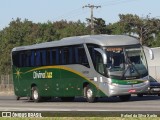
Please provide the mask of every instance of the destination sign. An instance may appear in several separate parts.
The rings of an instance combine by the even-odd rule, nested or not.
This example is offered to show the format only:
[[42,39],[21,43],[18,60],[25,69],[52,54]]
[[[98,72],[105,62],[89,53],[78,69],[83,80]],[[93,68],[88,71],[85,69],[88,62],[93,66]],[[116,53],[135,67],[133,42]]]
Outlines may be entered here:
[[122,51],[123,49],[124,48],[119,48],[115,47],[117,48],[108,48],[105,50],[110,51]]

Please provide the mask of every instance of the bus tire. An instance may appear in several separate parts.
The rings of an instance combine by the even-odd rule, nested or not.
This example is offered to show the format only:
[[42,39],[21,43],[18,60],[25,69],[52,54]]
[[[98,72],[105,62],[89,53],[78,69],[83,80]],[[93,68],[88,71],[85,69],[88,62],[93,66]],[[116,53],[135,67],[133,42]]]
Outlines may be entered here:
[[118,97],[121,99],[119,100],[124,101],[129,101],[131,97],[131,95],[122,95]]
[[32,86],[32,98],[34,101],[35,102],[40,102],[41,100],[41,98],[39,94],[38,89],[35,85],[33,88]]
[[84,91],[86,99],[89,103],[92,103],[96,101],[96,97],[94,97],[94,92],[92,88],[88,85],[84,88]]
[[61,97],[61,100],[64,102],[70,102],[74,101],[74,97]]
[[160,93],[157,95],[160,96]]

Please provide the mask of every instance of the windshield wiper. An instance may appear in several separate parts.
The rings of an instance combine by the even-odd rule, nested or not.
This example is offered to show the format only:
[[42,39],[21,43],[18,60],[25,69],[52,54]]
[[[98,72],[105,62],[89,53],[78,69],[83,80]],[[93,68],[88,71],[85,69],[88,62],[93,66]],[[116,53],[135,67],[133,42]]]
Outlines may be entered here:
[[[121,79],[123,79],[125,74],[128,70],[129,69],[130,70],[134,68],[138,75],[139,78],[141,76],[139,72],[132,62],[130,60],[126,54],[126,60],[128,61],[127,65],[128,64],[127,68],[125,70],[122,75]],[[131,70],[130,73],[131,75]]]
[[131,65],[136,71],[137,72],[139,77],[141,76],[141,75],[135,66],[130,60],[128,57],[128,59]]

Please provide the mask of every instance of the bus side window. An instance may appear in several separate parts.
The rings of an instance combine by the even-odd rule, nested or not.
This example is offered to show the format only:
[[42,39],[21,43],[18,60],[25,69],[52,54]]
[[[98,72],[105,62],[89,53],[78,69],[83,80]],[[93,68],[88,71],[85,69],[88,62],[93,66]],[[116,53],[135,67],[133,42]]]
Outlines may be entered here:
[[43,66],[46,65],[46,50],[42,50],[41,53],[42,57],[41,55],[42,59],[42,64]]
[[102,55],[93,48],[101,48],[97,45],[91,44],[87,44],[88,49],[93,63],[95,70],[99,73],[103,75],[105,74],[105,68],[104,67]]
[[50,49],[46,49],[46,65],[51,65],[50,57],[51,55]]
[[53,56],[52,58],[53,54],[52,50],[51,48],[48,52],[50,53],[49,60],[50,58],[50,65],[53,65]]
[[96,69],[96,59],[97,55],[96,57],[96,52],[94,48],[101,48],[97,45],[93,44],[87,44],[87,45],[90,55],[91,58],[95,69]]
[[75,64],[78,64],[79,63],[78,58],[79,58],[78,53],[78,48],[76,47],[74,48],[75,52]]
[[41,66],[41,55],[39,50],[37,50],[35,54],[36,57],[34,58],[36,58],[35,61],[36,66]]
[[34,67],[35,65],[35,52],[33,50],[31,53],[31,66]]
[[71,46],[69,49],[69,64],[73,64],[73,50]]
[[71,64],[73,64],[73,60],[72,55],[73,55],[72,46],[67,46],[62,48],[61,47],[61,52],[60,56],[61,54],[60,62],[62,65]]
[[104,75],[105,72],[104,69],[103,59],[101,54],[99,52],[95,51],[96,58],[95,61],[95,67],[96,71],[103,75]]
[[69,64],[69,60],[70,56],[69,48],[67,47],[65,47],[61,49],[61,64],[65,64],[63,65],[68,64]]
[[55,58],[56,62],[56,65],[59,65],[59,59],[60,53],[59,48],[56,48],[56,60]]
[[31,52],[29,51],[24,52],[26,53],[26,67],[30,67],[31,63]]
[[20,67],[20,56],[19,52],[13,52],[12,55],[13,65],[17,67]]
[[75,63],[78,64],[85,65],[83,66],[89,67],[89,65],[86,53],[84,48],[81,44],[80,46],[76,46],[75,49]]
[[25,53],[24,51],[21,55],[21,59],[22,67],[25,67],[26,65],[26,58]]
[[64,49],[62,47],[60,57],[60,64],[64,65],[66,61],[64,57]]
[[53,49],[55,48],[51,49],[50,54],[51,52],[50,57],[50,61],[52,65],[57,65],[59,62],[58,56],[59,57],[58,53],[59,55],[58,51],[59,53],[58,49]]
[[[60,53],[59,49],[60,48],[51,48],[50,51],[50,65],[59,65],[59,60],[60,54],[59,51]],[[49,59],[49,55],[47,58]]]

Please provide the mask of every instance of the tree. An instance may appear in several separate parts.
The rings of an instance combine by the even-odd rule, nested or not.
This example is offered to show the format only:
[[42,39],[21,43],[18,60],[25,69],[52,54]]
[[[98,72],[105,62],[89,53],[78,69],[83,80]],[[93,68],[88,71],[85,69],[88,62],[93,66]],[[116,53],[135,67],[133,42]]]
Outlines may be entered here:
[[9,25],[9,26],[0,31],[0,42],[1,40],[0,49],[0,55],[1,53],[0,60],[0,65],[1,63],[0,70],[0,74],[3,74],[10,73],[11,67],[11,59],[10,55],[11,51],[14,47],[19,46],[29,45],[37,43],[46,42],[56,40],[58,40],[62,38],[71,36],[84,35],[89,33],[89,31],[86,26],[86,24],[81,22],[81,21],[74,22],[70,21],[71,22],[64,21],[52,22],[48,21],[47,23],[34,23],[31,21],[26,20],[28,19],[22,20],[19,18],[15,19],[17,20],[12,20]]
[[53,23],[53,25],[57,31],[58,35],[60,36],[58,36],[59,38],[57,39],[61,39],[65,37],[76,36],[84,35],[89,34],[89,29],[86,28],[86,24],[81,22],[79,19],[77,22],[75,22],[69,21],[69,22],[62,20],[61,21],[57,21]]
[[[94,23],[94,30],[95,34],[106,34],[107,32],[107,30],[105,22],[102,18],[95,18],[95,16],[93,21]],[[90,21],[92,20],[88,18],[86,19],[88,23],[92,22]],[[89,23],[88,27],[90,30],[91,32],[91,27]]]
[[36,43],[47,42],[52,41],[57,39],[57,34],[58,34],[55,28],[54,27],[53,22],[52,24],[49,20],[48,23],[39,23],[37,24],[38,28],[36,34],[35,32],[36,38],[35,39]]
[[[9,26],[0,31],[0,43],[1,41],[0,48],[0,74],[6,74],[10,73],[11,67],[11,59],[10,54],[12,49],[17,46],[31,45],[32,44],[44,42],[49,41],[58,40],[64,38],[64,37],[77,36],[90,34],[90,25],[87,26],[87,24],[79,20],[75,22],[71,21],[61,20],[62,21],[51,22],[49,21],[45,23],[33,23],[33,22],[26,19],[25,20],[21,20],[20,18],[15,19],[17,20],[12,20],[9,24]],[[120,19],[118,22],[106,25],[104,20],[101,18],[94,18],[95,35],[96,34],[127,34],[132,36],[136,36],[140,40],[142,44],[144,44],[148,46],[156,47],[160,46],[160,20],[156,18],[151,18],[148,16],[145,18],[140,18],[139,16],[130,14],[124,15],[120,14],[122,15],[119,15]],[[88,22],[90,22],[90,19],[87,19]]]
[[117,22],[112,24],[111,23],[106,26],[106,33],[109,34],[120,35],[125,33],[125,28],[119,23],[121,22]]
[[153,39],[153,34],[157,34],[159,32],[160,20],[154,18],[152,19],[148,18],[150,17],[148,15],[145,19],[144,17],[143,19],[136,15],[129,14],[125,15],[121,14],[119,15],[120,19],[121,26],[123,26],[125,31],[123,31],[127,34],[132,35],[130,36],[135,36],[139,39],[141,44],[149,45],[149,40]]
[[150,46],[153,47],[160,47],[160,31],[153,40],[149,41],[150,42]]

